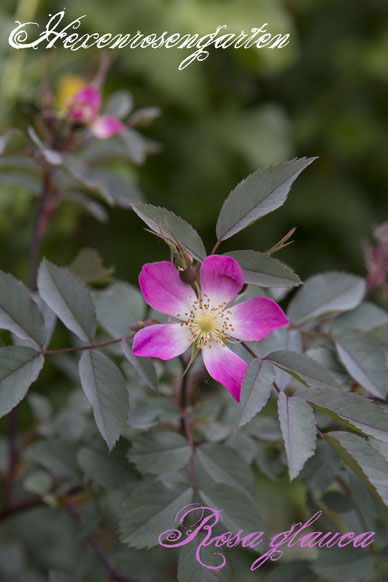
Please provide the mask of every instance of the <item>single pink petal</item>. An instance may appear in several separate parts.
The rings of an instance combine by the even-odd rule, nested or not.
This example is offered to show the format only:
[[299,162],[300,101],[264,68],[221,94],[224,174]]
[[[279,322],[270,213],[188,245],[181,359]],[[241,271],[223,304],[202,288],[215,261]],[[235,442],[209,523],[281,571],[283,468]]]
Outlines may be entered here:
[[200,269],[200,276],[202,296],[207,294],[210,299],[213,306],[218,306],[224,302],[229,303],[237,294],[241,289],[244,283],[244,277],[242,269],[235,259],[231,257],[219,255],[210,255],[204,259]]
[[232,328],[230,332],[232,336],[240,340],[253,341],[258,341],[277,328],[286,325],[289,321],[282,310],[276,302],[266,297],[254,297],[230,308],[229,321]]
[[145,327],[137,332],[134,337],[132,349],[134,355],[146,357],[155,357],[164,360],[168,360],[184,353],[190,346],[189,341],[191,338],[191,333],[187,327],[177,323],[170,323],[166,324],[157,324]]
[[163,313],[168,314],[183,320],[187,319],[184,313],[189,313],[192,308],[193,303],[197,298],[191,286],[182,282],[180,278],[179,271],[169,261],[159,261],[161,262],[148,263],[144,265],[139,276],[139,284],[145,300],[151,307]]
[[125,127],[123,123],[115,117],[108,115],[104,115],[96,118],[91,126],[91,130],[95,136],[101,139],[106,139],[119,132]]
[[213,342],[211,347],[205,345],[202,350],[203,361],[206,368],[211,377],[227,388],[237,402],[240,402],[241,383],[248,364],[223,344]]

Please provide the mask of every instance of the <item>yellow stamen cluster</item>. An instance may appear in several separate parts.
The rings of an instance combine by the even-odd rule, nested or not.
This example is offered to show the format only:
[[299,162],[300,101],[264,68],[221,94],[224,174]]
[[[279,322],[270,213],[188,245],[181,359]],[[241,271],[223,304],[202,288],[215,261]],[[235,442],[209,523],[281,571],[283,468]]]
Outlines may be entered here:
[[[229,310],[225,311],[226,301],[217,306],[211,306],[210,299],[205,293],[201,299],[194,301],[191,310],[184,315],[187,319],[179,325],[184,326],[188,326],[191,332],[192,336],[188,341],[195,344],[197,348],[201,349],[206,345],[211,348],[213,342],[221,344],[225,348],[225,340],[231,337],[234,330],[228,316],[233,313]],[[177,317],[183,318],[182,314],[177,314]]]

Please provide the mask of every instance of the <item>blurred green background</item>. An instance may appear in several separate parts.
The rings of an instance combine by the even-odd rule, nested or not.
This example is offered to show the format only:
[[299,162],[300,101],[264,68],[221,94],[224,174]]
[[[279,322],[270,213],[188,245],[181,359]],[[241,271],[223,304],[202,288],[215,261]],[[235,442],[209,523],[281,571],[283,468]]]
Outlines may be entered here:
[[[285,207],[223,245],[220,251],[234,247],[265,250],[295,225],[295,242],[278,257],[293,266],[303,278],[320,271],[338,269],[364,274],[361,240],[371,237],[373,227],[387,218],[388,154],[388,3],[384,0],[190,0],[74,1],[66,2],[66,22],[86,13],[81,31],[102,33],[175,31],[207,34],[223,23],[235,33],[269,22],[269,31],[291,33],[291,43],[283,50],[212,50],[208,59],[178,72],[178,64],[190,52],[176,49],[124,49],[118,52],[104,88],[105,95],[120,87],[132,91],[136,107],[159,106],[163,115],[144,133],[162,144],[162,152],[147,159],[145,164],[133,171],[147,201],[165,206],[190,221],[203,237],[209,251],[215,242],[214,227],[218,211],[228,192],[251,171],[274,162],[303,155],[320,157],[298,180]],[[15,20],[36,20],[45,26],[47,15],[63,9],[63,1],[24,0],[19,2],[3,0],[0,6],[1,25],[0,64],[0,124],[3,131],[12,124],[24,126],[33,116],[36,97],[48,57],[52,58],[51,79],[54,89],[66,75],[82,75],[90,78],[97,67],[98,51],[43,50],[11,50],[6,42]],[[165,247],[143,231],[143,226],[132,212],[119,209],[110,210],[110,222],[103,226],[69,204],[51,221],[43,253],[59,264],[68,264],[83,245],[97,248],[107,264],[115,264],[118,277],[134,281],[143,262],[165,257]],[[34,198],[22,190],[0,183],[0,265],[25,279],[27,268],[27,251],[32,229]]]

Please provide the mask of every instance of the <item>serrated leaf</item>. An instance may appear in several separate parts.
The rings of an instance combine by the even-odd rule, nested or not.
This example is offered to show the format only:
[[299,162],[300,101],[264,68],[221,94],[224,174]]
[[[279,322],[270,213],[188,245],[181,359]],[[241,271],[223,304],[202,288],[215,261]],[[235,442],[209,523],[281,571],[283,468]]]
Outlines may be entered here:
[[94,305],[90,293],[78,278],[66,269],[57,266],[44,259],[40,266],[38,276],[38,287],[40,295],[61,320],[67,328],[74,332],[82,340],[88,342],[92,342],[96,331],[96,317]]
[[[178,582],[233,582],[232,572],[228,562],[221,569],[215,570],[210,569],[199,563],[196,557],[196,547],[189,543],[182,547],[179,554],[177,578]],[[202,546],[200,552],[200,558],[202,563],[212,567],[216,567],[223,563],[215,546]],[[198,542],[201,539],[199,534]]]
[[264,524],[251,496],[232,486],[225,484],[219,484],[219,485],[207,487],[204,489],[200,489],[199,494],[204,503],[209,507],[213,509],[223,510],[222,517],[222,524],[225,528],[235,533],[242,529],[247,533],[264,531]]
[[87,398],[92,406],[96,423],[100,432],[107,444],[111,450],[126,425],[129,409],[129,404],[127,388],[122,373],[116,364],[109,358],[103,354],[95,351],[86,351],[82,356],[79,363],[79,369],[81,384]]
[[33,349],[25,347],[13,346],[9,346],[0,348],[0,417],[2,417],[10,412],[25,396],[30,386],[38,377],[44,363],[44,357]]
[[283,205],[286,200],[292,184],[298,175],[317,158],[301,158],[275,164],[267,168],[258,170],[237,185],[224,202],[219,215],[216,228],[217,237],[219,241],[227,239],[259,219]]
[[[123,454],[115,450],[108,454],[106,450],[102,450],[102,446],[92,444],[82,448],[77,455],[77,460],[80,466],[87,477],[93,481],[95,485],[102,487],[115,488],[121,488],[129,482],[133,482],[138,479],[137,474],[128,462]],[[101,445],[105,446],[101,440]]]
[[43,467],[52,474],[61,479],[74,479],[74,477],[79,477],[80,472],[76,460],[76,447],[71,443],[55,438],[51,438],[47,440],[39,440],[34,442],[26,449],[25,458]]
[[46,335],[43,317],[29,292],[23,284],[12,276],[0,270],[0,329],[5,329],[10,331],[23,340],[30,340],[38,347],[43,347]]
[[273,384],[275,377],[275,369],[269,362],[255,358],[249,364],[242,381],[239,410],[238,427],[239,428],[251,420],[256,414],[260,412],[267,402],[272,390]]
[[145,312],[145,304],[139,289],[123,281],[117,281],[102,291],[97,291],[93,293],[93,299],[95,304],[98,321],[114,338],[124,337],[134,332],[132,327],[135,322],[143,319]]
[[311,570],[310,567],[311,562],[299,560],[297,561],[283,563],[272,570],[264,582],[318,582]]
[[127,340],[123,340],[120,345],[125,356],[135,369],[143,381],[153,390],[158,391],[158,380],[155,368],[153,363],[150,358],[141,357],[137,357],[133,354],[132,349],[130,344]]
[[148,204],[138,203],[131,205],[133,209],[140,218],[155,232],[162,235],[175,244],[174,236],[187,250],[195,259],[202,261],[206,255],[206,250],[200,237],[196,231],[191,225],[181,218],[165,208],[158,207]]
[[230,448],[224,445],[212,444],[207,444],[196,448],[194,460],[197,484],[204,489],[209,482],[229,484],[249,494],[253,494],[253,475],[249,466],[237,452]]
[[289,397],[280,391],[278,402],[278,412],[282,434],[286,452],[290,476],[292,481],[300,472],[308,459],[314,454],[316,445],[316,429],[315,416],[311,407],[302,399],[295,397]]
[[298,276],[287,266],[276,259],[256,251],[250,250],[245,251],[234,251],[226,253],[229,256],[233,257],[243,269],[245,283],[263,287],[290,287],[300,285],[302,282]]
[[294,376],[306,385],[314,387],[332,388],[339,386],[329,370],[309,357],[295,352],[278,350],[269,354],[266,358],[271,363]]
[[310,390],[298,390],[296,393],[297,396],[306,400],[315,407],[331,416],[347,426],[364,434],[382,441],[388,442],[388,414],[381,408],[369,400],[357,394],[334,390]]
[[342,467],[342,461],[338,456],[323,440],[319,440],[317,443],[315,455],[309,459],[302,470],[301,476],[307,484],[309,488],[313,493],[315,497],[321,498],[323,494],[330,486],[333,482],[336,476],[340,474]]
[[369,331],[378,326],[388,323],[388,315],[386,311],[374,304],[366,301],[360,304],[356,309],[343,313],[334,319],[331,325],[331,329],[335,331],[336,330],[346,328],[355,328],[364,331]]
[[387,478],[388,472],[388,463],[384,457],[375,448],[371,446],[367,440],[352,433],[339,431],[326,433],[323,437],[359,477],[372,491],[383,504],[388,508],[388,482]]
[[70,272],[79,277],[84,283],[91,284],[106,284],[112,282],[112,275],[114,271],[114,267],[105,267],[102,258],[96,250],[89,248],[82,248],[79,252],[68,268]]
[[334,338],[338,354],[341,361],[353,379],[375,396],[380,397],[384,399],[387,393],[388,378],[385,355],[378,341],[370,334],[354,329],[345,329],[334,332]]
[[361,302],[365,293],[365,280],[359,277],[345,273],[337,272],[330,272],[311,277],[307,280],[302,288],[296,293],[291,302],[288,309],[288,315],[291,320],[296,323],[300,323],[323,315],[331,312],[342,311],[347,311],[356,308]]
[[120,519],[120,530],[122,542],[138,549],[149,548],[158,545],[158,536],[165,531],[176,527],[175,516],[180,509],[192,502],[192,489],[182,484],[168,486],[161,482],[151,482],[140,487],[128,497],[123,506]]
[[341,548],[332,548],[319,552],[318,559],[312,562],[311,567],[314,572],[328,581],[337,582],[360,582],[367,579],[368,574],[372,571],[375,562],[374,557],[370,555],[367,551],[360,551],[360,548],[354,548],[350,546]]
[[188,464],[191,454],[191,450],[187,440],[183,436],[173,432],[160,431],[138,435],[133,441],[128,457],[131,462],[133,462],[139,471],[145,474],[161,474],[180,470]]

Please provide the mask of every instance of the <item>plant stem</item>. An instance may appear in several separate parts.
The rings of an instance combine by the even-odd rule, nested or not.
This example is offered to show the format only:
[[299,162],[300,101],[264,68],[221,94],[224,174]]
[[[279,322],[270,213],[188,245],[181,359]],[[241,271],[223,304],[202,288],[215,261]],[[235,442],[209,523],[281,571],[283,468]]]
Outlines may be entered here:
[[255,358],[258,358],[258,356],[244,341],[240,341],[241,345],[244,347],[247,352]]
[[[109,580],[116,580],[120,582],[138,582],[133,578],[125,575],[119,572],[114,568],[109,559],[106,555],[104,550],[100,543],[95,534],[91,533],[87,537],[88,542],[93,549],[97,557],[102,564],[109,576]],[[77,524],[82,525],[83,521],[82,517],[80,513],[75,506],[69,503],[66,503],[66,507],[69,513],[74,520]]]
[[51,187],[51,177],[50,172],[47,168],[43,168],[43,177],[42,192],[38,202],[35,219],[33,233],[30,250],[28,282],[28,286],[33,292],[36,288],[37,273],[40,251],[49,216],[47,210],[47,200]]
[[215,253],[218,247],[222,241],[221,240],[217,240],[217,241],[214,246],[210,254],[211,254],[211,255]]
[[[190,421],[188,408],[189,404],[188,393],[188,382],[189,370],[187,370],[182,379],[180,391],[181,422],[181,431],[187,438],[191,451],[190,463],[191,481],[191,485],[193,492],[196,487],[195,479],[194,458],[194,449],[195,447],[192,434],[192,430]],[[180,355],[183,371],[186,371],[186,363],[182,355],[181,357]]]
[[44,355],[58,354],[63,353],[79,351],[86,350],[90,350],[102,347],[120,342],[124,340],[132,339],[134,337],[134,333],[130,335],[118,338],[85,346],[73,347],[63,348],[51,350],[43,350],[42,353]]

